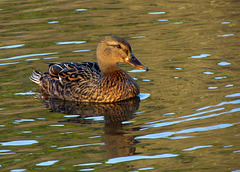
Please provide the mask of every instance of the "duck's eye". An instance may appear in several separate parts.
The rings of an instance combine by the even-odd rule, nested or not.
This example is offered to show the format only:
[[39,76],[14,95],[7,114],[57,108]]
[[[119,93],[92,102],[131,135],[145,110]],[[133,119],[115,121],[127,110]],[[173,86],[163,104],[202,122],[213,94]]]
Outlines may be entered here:
[[121,45],[117,44],[118,45],[113,45],[116,47],[120,49],[121,47]]

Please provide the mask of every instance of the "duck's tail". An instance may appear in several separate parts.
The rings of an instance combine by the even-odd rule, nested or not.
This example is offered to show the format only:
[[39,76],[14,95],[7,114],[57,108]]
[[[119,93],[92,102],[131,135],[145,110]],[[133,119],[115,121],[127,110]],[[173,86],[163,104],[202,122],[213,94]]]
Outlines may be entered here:
[[38,84],[39,86],[40,84],[40,78],[41,78],[43,73],[39,72],[35,70],[33,70],[33,74],[29,77],[30,80]]

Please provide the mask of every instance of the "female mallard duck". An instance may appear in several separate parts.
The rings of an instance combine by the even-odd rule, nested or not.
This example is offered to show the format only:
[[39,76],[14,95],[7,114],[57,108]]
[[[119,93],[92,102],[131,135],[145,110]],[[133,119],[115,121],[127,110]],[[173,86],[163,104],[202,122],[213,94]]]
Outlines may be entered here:
[[74,62],[53,63],[49,64],[49,68],[48,72],[41,73],[37,71],[33,71],[33,75],[29,79],[38,84],[49,94],[54,97],[58,98],[72,101],[91,102],[115,102],[131,98],[136,96],[140,93],[139,88],[135,81],[125,72],[118,66],[118,62],[124,62],[128,63],[132,65],[138,69],[148,70],[148,68],[137,59],[132,52],[130,45],[125,39],[115,36],[107,36],[98,44],[97,51],[97,59],[98,63],[94,62],[72,63]]

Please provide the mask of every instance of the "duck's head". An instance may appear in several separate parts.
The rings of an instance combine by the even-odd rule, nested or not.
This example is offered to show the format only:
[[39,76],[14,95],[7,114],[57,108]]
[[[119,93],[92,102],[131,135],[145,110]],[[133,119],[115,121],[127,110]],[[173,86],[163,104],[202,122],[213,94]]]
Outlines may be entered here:
[[130,44],[124,39],[117,36],[108,36],[101,40],[101,41],[98,45],[97,49],[97,53],[98,63],[103,73],[107,73],[118,69],[117,63],[124,62],[130,64],[135,67],[135,68],[144,70],[148,70],[147,66],[146,66],[137,59],[132,52]]

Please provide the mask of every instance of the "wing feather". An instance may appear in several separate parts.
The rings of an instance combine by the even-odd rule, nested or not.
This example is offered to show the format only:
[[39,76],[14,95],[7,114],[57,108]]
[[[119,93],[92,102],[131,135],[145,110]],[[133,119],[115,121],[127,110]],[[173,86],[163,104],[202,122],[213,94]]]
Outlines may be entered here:
[[77,83],[89,80],[94,80],[99,79],[100,76],[101,78],[101,72],[99,67],[97,63],[91,62],[76,63],[70,62],[66,63],[62,62],[64,63],[53,63],[49,64],[49,73],[51,77],[59,78],[58,79],[62,82],[66,82]]

